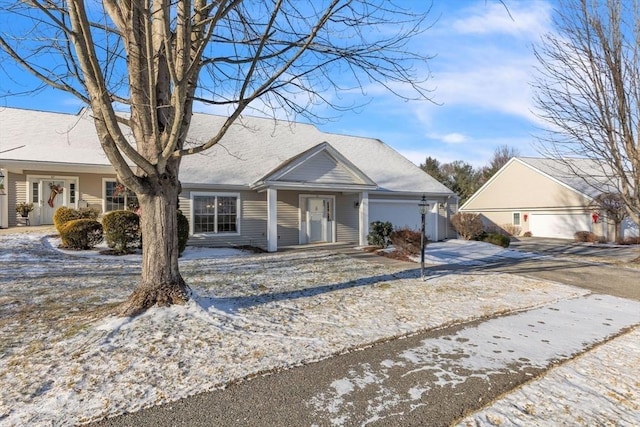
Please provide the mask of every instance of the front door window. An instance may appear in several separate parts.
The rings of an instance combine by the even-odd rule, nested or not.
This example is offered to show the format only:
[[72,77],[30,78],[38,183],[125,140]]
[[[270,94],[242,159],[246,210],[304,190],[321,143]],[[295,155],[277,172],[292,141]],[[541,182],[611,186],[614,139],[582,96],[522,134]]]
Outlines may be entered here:
[[306,243],[310,243],[333,242],[333,230],[332,213],[333,207],[332,198],[326,197],[310,197],[306,199]]

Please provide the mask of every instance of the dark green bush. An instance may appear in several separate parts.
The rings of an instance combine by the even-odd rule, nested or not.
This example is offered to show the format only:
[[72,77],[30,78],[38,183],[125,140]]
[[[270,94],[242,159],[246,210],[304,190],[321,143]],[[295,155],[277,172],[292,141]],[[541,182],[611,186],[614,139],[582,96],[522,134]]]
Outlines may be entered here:
[[189,223],[186,217],[182,212],[178,210],[177,221],[178,241],[179,255],[182,255],[186,247],[189,236]]
[[77,219],[75,220],[68,221],[61,226],[59,231],[62,243],[61,246],[65,248],[83,250],[92,248],[103,241],[103,232],[102,225],[97,221],[90,219]]
[[367,238],[368,244],[381,247],[387,247],[389,244],[389,240],[390,236],[393,231],[393,227],[391,223],[387,222],[375,221],[370,224],[370,230]]
[[110,212],[104,215],[102,221],[106,243],[113,251],[119,254],[125,254],[134,252],[137,248],[141,247],[141,234],[139,217],[135,212],[124,210],[120,210]]
[[[405,227],[405,228],[398,229],[393,231],[390,236],[390,240],[396,250],[403,255],[416,255],[420,254],[421,248],[421,232],[414,230]],[[425,247],[426,245],[426,238],[425,240]]]
[[489,233],[485,235],[484,235],[481,240],[485,242],[500,246],[506,248],[510,246],[510,238],[507,236],[501,234],[493,233]]
[[55,211],[53,219],[55,228],[61,233],[61,227],[65,225],[68,222],[74,220],[81,219],[80,213],[76,210],[65,206],[61,206]]

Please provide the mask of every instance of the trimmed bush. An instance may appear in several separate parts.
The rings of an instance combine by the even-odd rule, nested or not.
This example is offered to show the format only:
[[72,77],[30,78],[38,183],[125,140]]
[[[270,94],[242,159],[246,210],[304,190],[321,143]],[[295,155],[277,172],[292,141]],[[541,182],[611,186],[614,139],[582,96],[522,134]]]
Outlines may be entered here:
[[55,211],[53,219],[54,221],[54,225],[58,232],[61,233],[61,228],[68,222],[74,220],[82,219],[81,214],[76,210],[65,206],[61,206]]
[[178,209],[177,221],[178,239],[178,243],[179,255],[182,255],[186,247],[189,236],[189,224],[188,220],[184,214]]
[[393,231],[393,227],[391,223],[387,222],[375,221],[370,224],[370,230],[367,239],[368,243],[371,245],[377,246],[385,248],[389,245],[389,240],[390,236]]
[[98,221],[90,219],[75,219],[67,222],[60,226],[59,231],[62,243],[62,247],[70,249],[84,250],[93,248],[103,240],[103,230],[102,226]]
[[110,212],[104,215],[102,221],[106,243],[113,251],[119,254],[126,254],[134,252],[137,248],[141,247],[141,234],[139,217],[135,212],[124,210],[120,210]]
[[482,234],[483,230],[483,225],[480,214],[466,213],[461,213],[459,212],[452,216],[451,221],[452,226],[461,237],[466,240],[471,240]]
[[501,234],[493,233],[489,233],[482,237],[482,241],[496,245],[506,248],[510,246],[510,238],[507,236]]
[[530,231],[528,231],[524,233],[523,236],[524,237],[532,237],[532,232]]
[[598,241],[598,238],[595,233],[588,231],[578,231],[574,233],[574,240],[577,242],[582,242],[593,243]]
[[[390,238],[391,244],[395,247],[396,251],[403,255],[416,255],[420,254],[421,246],[421,232],[404,227],[400,229],[395,230],[391,233]],[[425,239],[425,247],[426,245],[426,237]]]
[[88,219],[97,220],[100,213],[98,209],[90,207],[85,207],[83,208],[79,208],[77,211],[82,219]]

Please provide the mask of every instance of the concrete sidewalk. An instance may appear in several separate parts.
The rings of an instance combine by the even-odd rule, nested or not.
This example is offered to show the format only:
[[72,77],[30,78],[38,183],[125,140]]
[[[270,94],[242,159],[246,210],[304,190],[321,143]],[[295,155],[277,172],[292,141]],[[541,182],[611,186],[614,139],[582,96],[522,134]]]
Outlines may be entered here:
[[[95,426],[266,426],[319,425],[446,426],[521,384],[541,375],[549,368],[570,359],[611,338],[626,328],[640,323],[640,303],[612,297],[590,295],[553,304],[524,312],[421,334],[405,339],[395,340],[305,366],[231,385],[228,389],[202,394],[186,399],[100,422]],[[639,371],[635,375],[640,375],[640,367],[628,366],[630,370]],[[593,419],[588,424],[600,424],[603,420]],[[566,401],[569,412],[572,401]]]

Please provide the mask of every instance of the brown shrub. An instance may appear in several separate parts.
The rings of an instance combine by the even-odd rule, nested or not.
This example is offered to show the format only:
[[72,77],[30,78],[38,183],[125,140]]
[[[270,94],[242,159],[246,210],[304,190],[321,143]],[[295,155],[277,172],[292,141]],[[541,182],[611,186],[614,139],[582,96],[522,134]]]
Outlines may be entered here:
[[499,234],[505,234],[505,232],[507,236],[516,236],[520,235],[521,231],[521,227],[515,225],[508,223],[510,224],[505,224],[501,225],[501,227],[504,232]]
[[466,240],[471,240],[482,234],[483,230],[483,225],[480,214],[466,213],[461,213],[459,212],[452,216],[451,221],[452,226],[461,237]]
[[419,255],[421,248],[421,232],[404,227],[393,231],[390,236],[390,240],[395,249],[403,255]]
[[577,242],[582,242],[593,243],[598,241],[598,237],[595,233],[588,231],[578,231],[574,233],[574,240]]

